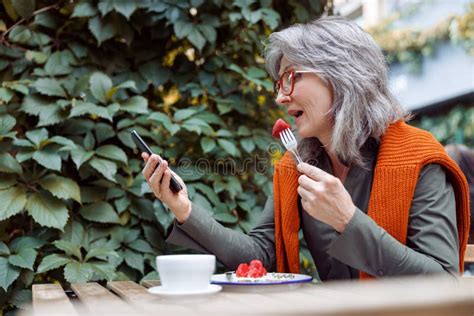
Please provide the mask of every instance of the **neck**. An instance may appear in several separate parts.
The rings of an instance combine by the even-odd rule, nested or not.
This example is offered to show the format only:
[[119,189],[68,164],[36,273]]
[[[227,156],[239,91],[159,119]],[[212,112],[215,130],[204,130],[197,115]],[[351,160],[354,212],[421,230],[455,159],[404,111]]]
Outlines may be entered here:
[[332,166],[333,174],[336,177],[340,179],[343,184],[347,176],[349,169],[349,167],[345,166],[339,159],[334,151],[330,150],[326,150],[329,157]]

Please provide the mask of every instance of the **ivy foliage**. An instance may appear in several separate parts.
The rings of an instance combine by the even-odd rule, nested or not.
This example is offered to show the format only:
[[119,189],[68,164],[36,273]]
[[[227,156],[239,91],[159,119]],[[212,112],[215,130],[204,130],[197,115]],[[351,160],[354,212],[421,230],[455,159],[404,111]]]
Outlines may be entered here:
[[[4,10],[0,10],[0,207],[0,304],[5,311],[29,299],[33,282],[77,282],[155,278],[154,259],[156,255],[181,251],[164,243],[164,236],[173,219],[167,208],[153,197],[141,173],[143,165],[128,129],[135,128],[156,153],[163,155],[187,184],[190,198],[211,212],[218,221],[236,230],[247,231],[254,223],[271,188],[271,162],[281,154],[278,150],[269,152],[271,124],[285,114],[273,105],[271,83],[263,69],[262,44],[271,32],[292,23],[303,22],[316,17],[324,11],[325,1],[213,0],[68,1],[2,0]],[[231,170],[215,168],[219,162],[231,162]],[[203,160],[210,169],[202,170]],[[267,168],[257,170],[257,163]]]
[[435,55],[438,43],[450,41],[452,45],[463,46],[467,53],[472,56],[474,55],[474,34],[472,31],[474,27],[474,3],[467,4],[465,13],[454,15],[449,15],[431,27],[422,30],[415,28],[406,27],[402,28],[396,26],[396,23],[400,18],[412,15],[423,5],[430,5],[429,1],[425,3],[421,2],[409,6],[407,12],[396,12],[367,30],[371,34],[382,49],[389,64],[402,63],[409,65],[410,70],[415,73],[421,71],[421,62],[423,58]]
[[468,102],[463,104],[459,104],[443,113],[427,113],[423,115],[417,115],[411,123],[413,125],[431,132],[435,137],[439,141],[444,145],[453,143],[460,144],[464,144],[470,148],[474,148],[474,104]]

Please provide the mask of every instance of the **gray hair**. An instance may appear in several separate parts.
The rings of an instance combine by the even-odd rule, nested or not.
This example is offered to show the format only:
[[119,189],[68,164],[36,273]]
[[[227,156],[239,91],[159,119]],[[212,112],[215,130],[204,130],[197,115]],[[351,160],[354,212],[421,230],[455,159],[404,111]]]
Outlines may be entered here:
[[[321,17],[310,23],[293,25],[283,30],[270,35],[265,51],[266,68],[270,75],[277,81],[282,56],[286,57],[288,61],[304,70],[310,70],[320,77],[333,91],[334,99],[330,113],[333,123],[333,132],[331,138],[331,147],[345,165],[365,166],[365,163],[360,150],[370,136],[379,141],[390,123],[400,120],[408,120],[408,115],[388,89],[387,65],[381,50],[369,34],[360,28],[356,23],[340,17]],[[316,157],[314,155],[322,146],[317,138],[309,138],[299,141],[299,151],[305,160]]]

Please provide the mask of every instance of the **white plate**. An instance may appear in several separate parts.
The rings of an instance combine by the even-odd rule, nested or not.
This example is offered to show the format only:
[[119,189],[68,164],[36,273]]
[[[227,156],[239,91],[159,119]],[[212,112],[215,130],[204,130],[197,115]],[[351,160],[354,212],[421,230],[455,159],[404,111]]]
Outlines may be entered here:
[[274,273],[269,273],[265,276],[261,278],[240,278],[236,277],[235,273],[218,274],[211,276],[211,284],[228,285],[255,286],[269,285],[288,284],[293,284],[311,282],[313,277],[307,275],[287,273]]
[[211,277],[211,284],[222,285],[226,290],[230,289],[240,291],[266,291],[264,292],[273,291],[278,291],[292,289],[299,287],[305,283],[311,282],[313,278],[307,275],[286,273],[268,273],[265,277],[256,279],[248,278],[237,278],[234,273],[229,273],[225,274],[216,274]]
[[157,286],[149,288],[148,291],[149,293],[162,296],[165,297],[181,297],[185,296],[190,297],[202,296],[214,294],[222,290],[222,286],[214,284],[209,284],[209,286],[205,289],[201,290],[185,291],[187,290],[181,291],[170,291],[165,289],[161,286]]

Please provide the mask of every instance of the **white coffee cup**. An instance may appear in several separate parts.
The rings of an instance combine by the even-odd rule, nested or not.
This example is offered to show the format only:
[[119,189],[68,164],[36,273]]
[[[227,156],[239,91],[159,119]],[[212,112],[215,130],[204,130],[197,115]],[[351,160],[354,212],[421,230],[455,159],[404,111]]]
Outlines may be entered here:
[[190,254],[188,255],[164,255],[156,257],[156,264],[162,288],[170,292],[179,292],[186,291],[188,292],[204,290],[209,286],[211,277],[215,270],[215,255],[210,255]]

